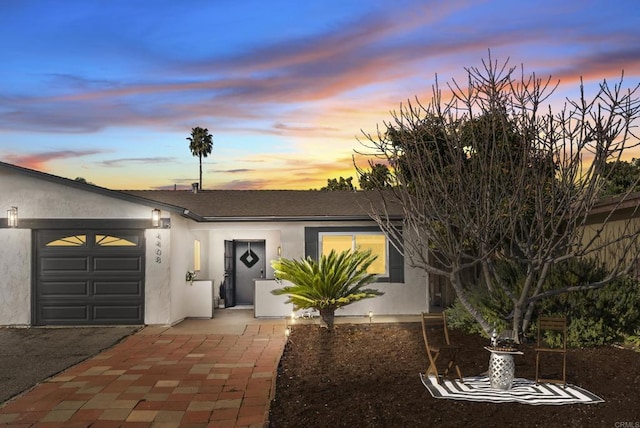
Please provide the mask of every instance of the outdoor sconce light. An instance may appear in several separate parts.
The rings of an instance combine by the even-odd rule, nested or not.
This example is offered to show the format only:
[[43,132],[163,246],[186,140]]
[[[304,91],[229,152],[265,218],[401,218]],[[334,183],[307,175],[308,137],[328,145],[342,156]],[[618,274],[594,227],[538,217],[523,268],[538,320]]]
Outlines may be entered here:
[[281,257],[282,253],[282,248],[283,247],[279,246],[277,248],[277,253],[278,257]]
[[8,227],[12,227],[13,228],[17,227],[18,223],[18,209],[16,206],[12,206],[8,211],[7,209],[7,223]]
[[152,227],[156,227],[156,228],[160,226],[160,219],[161,211],[158,209],[153,209],[152,212]]

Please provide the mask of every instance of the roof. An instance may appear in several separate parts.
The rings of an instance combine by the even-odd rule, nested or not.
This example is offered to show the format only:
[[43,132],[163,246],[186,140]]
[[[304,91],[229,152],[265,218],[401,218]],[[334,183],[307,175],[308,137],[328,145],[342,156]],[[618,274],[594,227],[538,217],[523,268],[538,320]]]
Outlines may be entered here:
[[[196,193],[186,190],[125,190],[124,193],[174,206],[184,207],[185,215],[199,221],[221,221],[316,220],[355,220],[370,219],[371,203],[378,204],[381,198],[377,191],[327,191],[305,190],[201,190]],[[395,218],[401,218],[401,210],[397,209],[391,215]]]
[[182,212],[182,208],[160,203],[160,201],[155,201],[138,197],[132,194],[109,189],[84,182],[69,179],[62,177],[7,163],[0,161],[0,170],[4,169],[30,177],[65,186],[125,201],[162,209],[175,212]]
[[[6,163],[0,161],[0,169],[5,169],[46,181],[105,196],[175,212],[197,221],[261,221],[314,220],[369,220],[372,204],[380,206],[381,198],[379,191],[328,191],[306,190],[201,190],[196,193],[190,190],[113,190]],[[400,207],[396,205],[394,210],[389,213],[391,219],[400,219],[402,215]]]

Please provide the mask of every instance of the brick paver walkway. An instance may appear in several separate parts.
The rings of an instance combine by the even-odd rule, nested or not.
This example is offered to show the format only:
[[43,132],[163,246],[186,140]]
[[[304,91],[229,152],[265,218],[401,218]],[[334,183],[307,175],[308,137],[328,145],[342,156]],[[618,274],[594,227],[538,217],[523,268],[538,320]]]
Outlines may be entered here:
[[263,427],[267,419],[270,401],[274,390],[277,366],[285,341],[282,325],[266,324],[247,325],[243,335],[201,334],[150,334],[143,331],[128,338],[118,345],[43,382],[27,393],[10,401],[0,409],[0,425],[15,427],[226,427]]

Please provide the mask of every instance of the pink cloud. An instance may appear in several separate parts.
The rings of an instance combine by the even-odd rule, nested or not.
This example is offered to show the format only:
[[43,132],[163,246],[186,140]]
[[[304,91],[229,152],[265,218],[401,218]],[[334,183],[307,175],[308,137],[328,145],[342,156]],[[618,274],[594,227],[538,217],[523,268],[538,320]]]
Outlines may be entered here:
[[47,171],[46,164],[51,161],[62,159],[70,159],[94,155],[102,153],[100,150],[86,150],[82,151],[72,150],[65,150],[61,151],[48,152],[32,154],[10,154],[5,156],[8,161],[13,164],[27,168],[42,171]]

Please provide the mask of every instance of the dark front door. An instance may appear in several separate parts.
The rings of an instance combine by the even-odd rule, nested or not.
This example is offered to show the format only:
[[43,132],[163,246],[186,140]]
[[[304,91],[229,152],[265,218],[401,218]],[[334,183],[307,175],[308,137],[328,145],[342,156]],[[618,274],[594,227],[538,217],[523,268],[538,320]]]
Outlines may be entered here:
[[35,274],[33,310],[32,320],[34,325],[83,325],[144,324],[144,266],[145,244],[143,230],[39,230],[34,232],[35,252]]
[[265,248],[265,240],[235,240],[233,241],[225,241],[224,263],[225,273],[224,272],[225,307],[232,307],[238,305],[254,305],[254,279],[264,277],[266,265]]
[[235,280],[236,304],[241,305],[254,305],[254,279],[264,277],[266,264],[265,257],[265,240],[251,241],[240,240],[235,242]]

